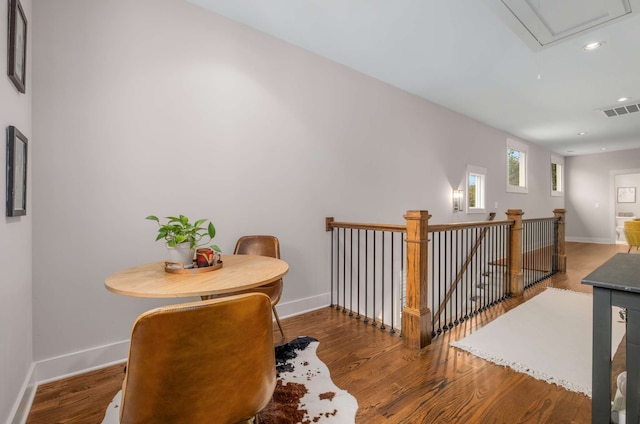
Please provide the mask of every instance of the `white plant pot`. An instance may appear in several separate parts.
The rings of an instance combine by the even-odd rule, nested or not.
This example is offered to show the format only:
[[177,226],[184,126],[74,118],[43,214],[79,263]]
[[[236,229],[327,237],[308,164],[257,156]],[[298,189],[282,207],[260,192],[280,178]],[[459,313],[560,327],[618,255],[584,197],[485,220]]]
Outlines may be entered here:
[[195,249],[191,249],[189,242],[188,242],[178,244],[174,247],[167,247],[169,255],[169,260],[172,262],[177,262],[183,264],[184,268],[192,268]]

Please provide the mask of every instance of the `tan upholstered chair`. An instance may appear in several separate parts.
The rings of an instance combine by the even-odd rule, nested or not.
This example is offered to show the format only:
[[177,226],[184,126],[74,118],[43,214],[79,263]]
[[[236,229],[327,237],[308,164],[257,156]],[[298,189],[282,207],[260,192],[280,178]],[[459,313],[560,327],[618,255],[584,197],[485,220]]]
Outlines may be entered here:
[[276,383],[276,376],[270,298],[258,292],[178,305],[161,307],[141,314],[133,326],[130,349],[120,408],[121,424],[154,423],[238,423],[255,416],[271,399]]
[[[280,259],[280,250],[279,241],[275,236],[267,235],[249,235],[238,238],[234,250],[234,254],[245,255],[254,255],[271,257]],[[251,292],[258,292],[263,293],[269,296],[271,301],[273,314],[275,318],[283,339],[285,338],[284,332],[275,306],[280,300],[283,288],[283,280],[280,279],[269,284],[242,292],[242,293]]]
[[636,247],[637,251],[640,246],[640,220],[635,219],[631,221],[624,221],[624,227],[625,235],[627,242],[629,245],[628,254],[632,247]]

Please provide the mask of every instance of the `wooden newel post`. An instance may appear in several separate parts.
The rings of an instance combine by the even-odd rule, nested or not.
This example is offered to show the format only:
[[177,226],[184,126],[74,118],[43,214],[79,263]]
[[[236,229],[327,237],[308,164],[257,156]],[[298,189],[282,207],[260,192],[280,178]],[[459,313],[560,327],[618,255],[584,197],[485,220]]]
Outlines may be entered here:
[[329,232],[330,231],[332,230],[332,225],[334,221],[334,217],[326,217],[325,220],[325,231]]
[[513,296],[522,296],[524,292],[524,282],[522,266],[522,250],[523,244],[522,217],[525,213],[519,209],[510,209],[506,212],[508,219],[514,221],[510,231],[510,247],[508,272],[510,276],[510,294]]
[[407,249],[406,288],[406,300],[402,316],[402,333],[404,344],[412,348],[421,349],[431,343],[431,331],[432,323],[431,312],[428,306],[428,221],[431,216],[427,211],[407,211],[405,216],[407,233],[406,239]]
[[565,242],[565,216],[566,212],[565,209],[554,209],[554,217],[558,218],[557,227],[557,248],[555,262],[557,267],[557,271],[561,273],[566,273],[566,265]]

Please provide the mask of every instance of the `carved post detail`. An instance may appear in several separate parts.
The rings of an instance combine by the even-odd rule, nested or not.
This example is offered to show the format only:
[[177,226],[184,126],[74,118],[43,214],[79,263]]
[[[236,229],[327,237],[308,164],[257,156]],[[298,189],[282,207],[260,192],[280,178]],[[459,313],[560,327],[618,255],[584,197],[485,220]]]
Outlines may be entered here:
[[402,333],[404,344],[417,349],[421,349],[431,343],[431,329],[432,325],[431,312],[428,307],[428,221],[431,216],[427,211],[407,211],[405,216],[407,233],[406,235],[407,253],[406,280],[406,301],[402,316]]
[[510,276],[510,292],[512,296],[522,296],[524,292],[524,282],[522,264],[523,231],[522,220],[524,213],[521,209],[509,209],[506,214],[509,220],[513,220],[514,224],[511,226],[510,235],[510,247],[508,272]]
[[565,209],[554,209],[554,217],[558,218],[557,229],[557,252],[555,253],[556,257],[555,256],[556,261],[557,271],[561,273],[566,273],[566,265],[565,242],[565,216],[566,212]]

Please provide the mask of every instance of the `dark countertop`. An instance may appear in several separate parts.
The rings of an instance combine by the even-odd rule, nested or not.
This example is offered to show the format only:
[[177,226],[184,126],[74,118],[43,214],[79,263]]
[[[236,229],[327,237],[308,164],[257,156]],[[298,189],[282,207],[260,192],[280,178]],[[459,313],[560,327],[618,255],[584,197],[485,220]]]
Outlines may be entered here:
[[582,280],[582,284],[590,285],[597,287],[630,292],[640,293],[640,254],[632,254],[618,253]]

